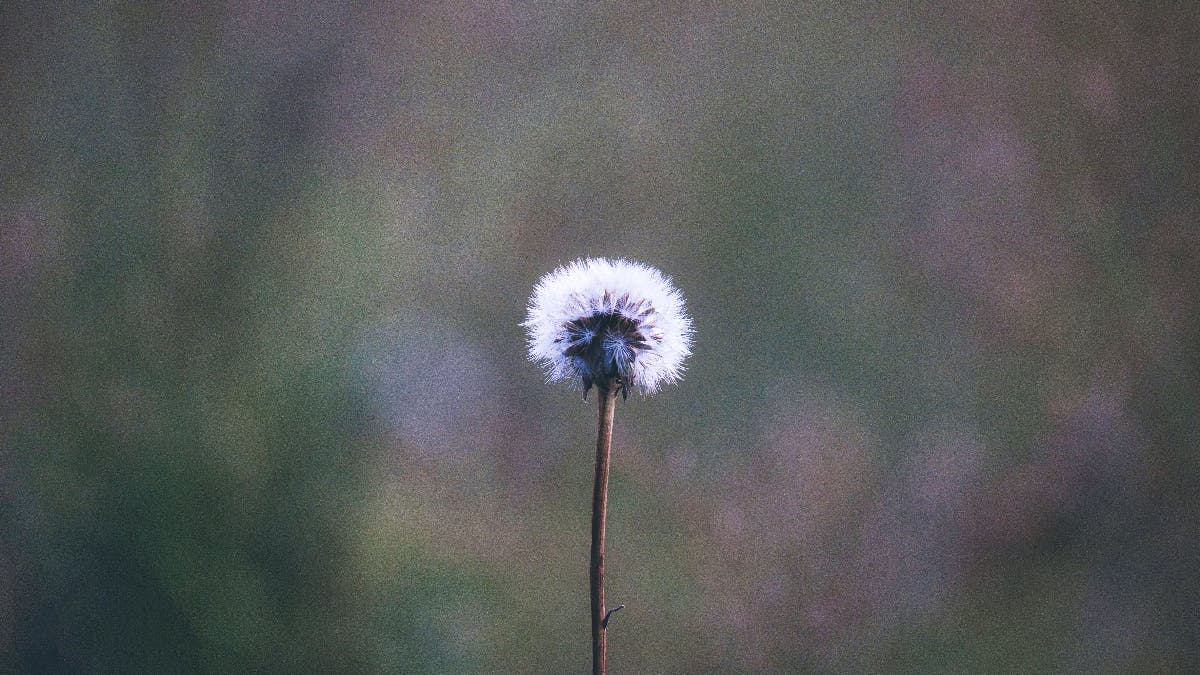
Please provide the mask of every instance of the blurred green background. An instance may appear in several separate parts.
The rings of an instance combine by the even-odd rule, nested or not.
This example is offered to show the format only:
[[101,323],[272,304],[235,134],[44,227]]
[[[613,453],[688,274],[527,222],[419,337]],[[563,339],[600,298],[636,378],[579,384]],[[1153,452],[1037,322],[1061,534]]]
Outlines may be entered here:
[[531,3],[237,2],[180,7],[133,2],[3,3],[0,27],[0,669],[18,672],[585,672],[590,658],[586,561],[595,410],[526,361],[520,320],[537,277],[581,255],[628,256],[661,267],[683,291],[697,327],[683,383],[619,405],[610,496],[608,600],[628,605],[608,632],[613,673],[782,672],[1189,672],[1200,666],[1200,386],[1200,12],[1193,3],[1079,2]]

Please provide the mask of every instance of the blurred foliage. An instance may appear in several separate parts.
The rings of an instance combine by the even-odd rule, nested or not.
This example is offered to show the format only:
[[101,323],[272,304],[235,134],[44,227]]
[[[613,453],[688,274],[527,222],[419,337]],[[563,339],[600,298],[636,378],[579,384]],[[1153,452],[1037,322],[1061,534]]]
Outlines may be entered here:
[[226,3],[190,9],[105,1],[58,8],[16,1],[0,7],[0,444],[0,668],[21,672],[582,672],[588,662],[586,564],[594,410],[571,391],[542,385],[518,325],[533,281],[556,265],[583,255],[630,256],[662,267],[684,292],[698,329],[686,380],[652,399],[633,398],[618,410],[609,521],[608,598],[629,608],[614,618],[608,646],[613,672],[1189,672],[1200,660],[1197,416],[1200,405],[1200,98],[1200,21],[1188,3],[991,3],[592,4]]

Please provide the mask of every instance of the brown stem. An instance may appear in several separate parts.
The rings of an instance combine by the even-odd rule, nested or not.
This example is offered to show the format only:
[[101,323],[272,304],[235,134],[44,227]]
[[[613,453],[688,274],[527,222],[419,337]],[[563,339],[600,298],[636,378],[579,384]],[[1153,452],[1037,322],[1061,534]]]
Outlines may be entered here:
[[617,386],[601,386],[598,393],[598,431],[593,498],[590,561],[591,614],[593,675],[604,675],[606,668],[606,618],[604,599],[604,546],[609,465]]

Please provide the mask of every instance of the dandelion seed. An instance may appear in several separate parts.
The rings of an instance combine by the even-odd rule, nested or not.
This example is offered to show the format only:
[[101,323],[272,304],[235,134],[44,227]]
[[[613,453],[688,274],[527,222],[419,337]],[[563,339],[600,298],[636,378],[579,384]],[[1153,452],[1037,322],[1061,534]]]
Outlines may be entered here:
[[660,384],[677,381],[681,377],[684,359],[689,355],[692,329],[681,294],[659,270],[630,260],[580,259],[544,276],[535,287],[524,325],[529,332],[529,358],[547,368],[548,381],[568,380],[583,388],[585,395],[594,386],[616,385],[625,398],[632,387],[644,394],[654,393]]

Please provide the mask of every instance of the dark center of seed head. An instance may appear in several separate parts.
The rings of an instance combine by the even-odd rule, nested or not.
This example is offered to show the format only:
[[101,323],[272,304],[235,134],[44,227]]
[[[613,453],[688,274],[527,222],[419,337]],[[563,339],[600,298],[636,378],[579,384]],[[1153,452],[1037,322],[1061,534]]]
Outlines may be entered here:
[[632,372],[629,367],[636,358],[637,352],[647,346],[645,339],[639,328],[639,322],[617,312],[603,312],[571,321],[566,327],[569,343],[563,355],[580,359],[585,367],[582,376],[585,393],[595,384],[603,391],[614,385],[620,387],[623,396],[627,396],[629,386],[634,385]]

